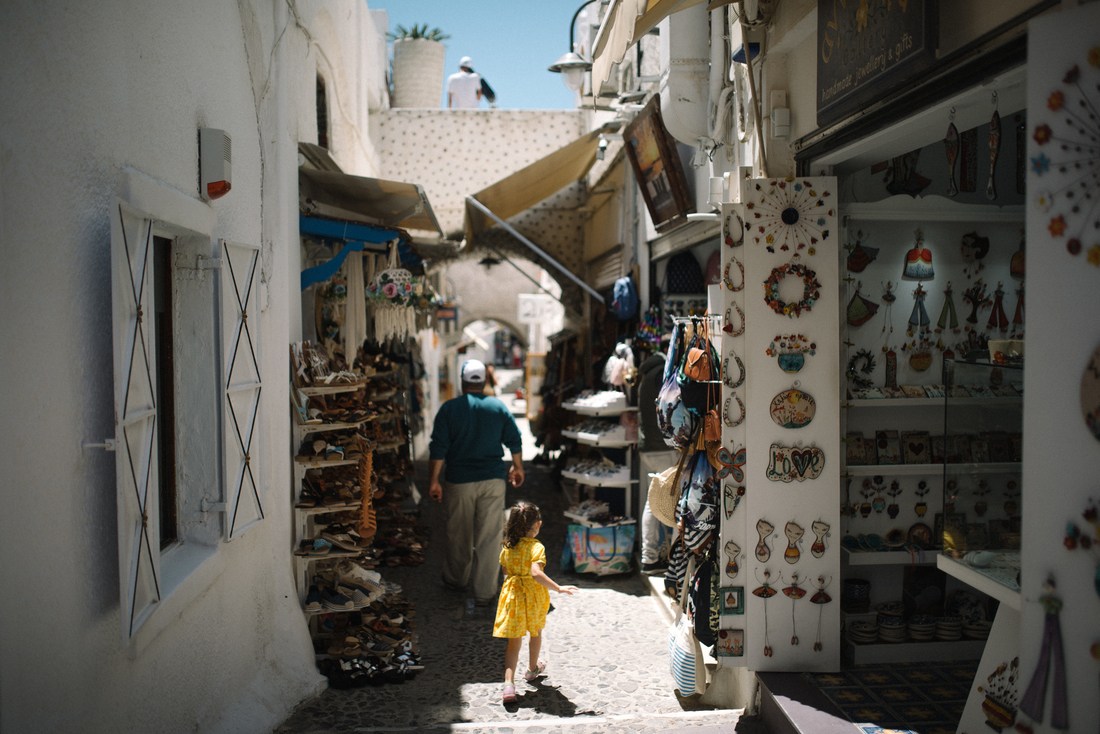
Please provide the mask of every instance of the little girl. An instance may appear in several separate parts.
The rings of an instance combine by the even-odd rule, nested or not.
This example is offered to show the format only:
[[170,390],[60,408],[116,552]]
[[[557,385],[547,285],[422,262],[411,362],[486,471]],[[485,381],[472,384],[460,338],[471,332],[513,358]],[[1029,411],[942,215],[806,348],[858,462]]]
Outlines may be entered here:
[[504,531],[503,547],[498,558],[506,576],[499,597],[498,608],[492,636],[506,639],[503,703],[508,704],[516,701],[514,676],[524,635],[530,634],[528,670],[524,677],[529,683],[545,675],[546,663],[538,659],[542,641],[540,634],[545,625],[550,602],[548,589],[569,595],[577,591],[577,586],[561,586],[545,574],[546,556],[544,545],[535,539],[541,528],[542,522],[539,508],[530,502],[519,501],[511,508]]

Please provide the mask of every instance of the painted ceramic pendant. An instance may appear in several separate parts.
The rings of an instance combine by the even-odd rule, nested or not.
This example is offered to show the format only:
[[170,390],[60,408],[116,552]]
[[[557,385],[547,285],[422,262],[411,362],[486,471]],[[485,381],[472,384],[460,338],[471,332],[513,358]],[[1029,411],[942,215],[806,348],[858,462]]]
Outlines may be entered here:
[[811,423],[816,412],[816,403],[813,397],[796,387],[780,392],[772,399],[769,411],[774,422],[781,427],[794,429],[804,427]]
[[822,631],[823,611],[824,605],[830,603],[832,600],[831,596],[825,591],[831,580],[831,577],[819,576],[813,586],[817,591],[811,596],[810,601],[813,604],[818,605],[819,611],[819,616],[817,632],[817,637],[813,646],[814,652],[819,652],[823,650],[822,637]]
[[814,355],[816,352],[816,342],[810,342],[803,334],[791,334],[789,335],[776,335],[765,353],[770,357],[776,357],[780,368],[786,373],[798,373],[805,364],[805,354]]
[[799,639],[797,635],[796,626],[795,603],[805,595],[806,591],[800,587],[801,582],[796,571],[791,577],[790,585],[783,588],[783,593],[792,600],[792,632],[791,645],[796,647],[799,643]]
[[755,548],[755,556],[758,561],[762,563],[767,562],[770,558],[771,549],[767,544],[767,539],[775,527],[770,523],[761,517],[756,524],[756,528],[759,538]]
[[745,494],[746,490],[745,486],[735,486],[726,482],[723,488],[723,506],[726,519],[731,519],[735,510],[736,510]]
[[857,283],[856,290],[849,302],[846,311],[846,316],[847,322],[850,326],[855,327],[861,326],[872,318],[879,308],[878,304],[861,295],[860,291],[861,283]]
[[805,448],[794,446],[784,446],[777,444],[772,444],[770,448],[769,464],[765,476],[771,481],[791,482],[817,478],[824,469],[825,461],[825,456],[822,450],[816,447]]
[[923,233],[919,229],[915,231],[916,242],[914,246],[906,252],[902,278],[908,280],[930,280],[934,278],[934,273],[931,250],[923,246]]
[[724,552],[727,557],[727,561],[725,567],[725,575],[730,579],[736,579],[739,572],[738,560],[741,553],[741,549],[739,545],[731,540],[724,545]]
[[[994,200],[998,197],[995,185],[995,174],[999,153],[1001,137],[1001,119],[998,111],[994,110],[990,123],[989,138],[989,172],[986,195],[989,200]],[[996,103],[996,93],[994,90],[994,103]]]
[[1080,386],[1080,401],[1085,425],[1094,438],[1100,441],[1100,347],[1097,347],[1090,358],[1082,376]]
[[867,247],[862,244],[863,233],[861,230],[856,233],[856,244],[850,247],[846,262],[846,266],[849,271],[855,273],[860,273],[871,263],[877,258],[879,248]]
[[827,522],[817,520],[812,523],[811,528],[815,535],[815,539],[810,548],[811,555],[817,558],[821,558],[824,554],[826,549],[825,538],[829,535],[831,527]]
[[784,560],[789,564],[793,564],[797,563],[800,557],[800,551],[798,544],[804,534],[804,529],[793,520],[785,524],[784,532],[788,540],[788,546],[784,553]]
[[947,189],[947,196],[952,197],[956,196],[960,192],[956,183],[955,171],[959,152],[959,133],[953,121],[949,124],[944,140],[945,152],[947,158],[949,178]]

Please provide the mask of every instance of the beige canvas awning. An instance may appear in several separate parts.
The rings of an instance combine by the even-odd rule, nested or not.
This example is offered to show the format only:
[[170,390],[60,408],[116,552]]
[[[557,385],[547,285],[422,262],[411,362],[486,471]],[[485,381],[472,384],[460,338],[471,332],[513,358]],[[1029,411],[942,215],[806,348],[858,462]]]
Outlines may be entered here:
[[[612,66],[622,61],[628,49],[665,18],[674,13],[702,3],[707,0],[612,0],[602,22],[593,47],[592,88],[598,90],[610,75]],[[724,3],[710,3],[716,7]]]
[[354,218],[365,223],[437,234],[442,238],[442,231],[421,185],[351,175],[336,171],[299,168],[299,193],[303,212],[343,218]]
[[[600,134],[605,130],[597,128],[561,148],[472,195],[481,204],[502,219],[507,219],[523,212],[585,176],[595,162]],[[467,202],[464,225],[465,237],[468,244],[473,244],[479,235],[493,226],[496,222],[477,207]]]

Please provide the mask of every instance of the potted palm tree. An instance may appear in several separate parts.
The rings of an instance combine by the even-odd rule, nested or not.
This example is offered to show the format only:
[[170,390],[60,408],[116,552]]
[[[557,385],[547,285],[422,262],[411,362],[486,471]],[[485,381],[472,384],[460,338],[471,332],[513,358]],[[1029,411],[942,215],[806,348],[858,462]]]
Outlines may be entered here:
[[387,37],[393,42],[393,65],[391,107],[439,107],[443,87],[445,48],[442,41],[450,37],[437,28],[431,28],[426,24],[414,24],[409,28],[397,24],[395,32],[387,33]]

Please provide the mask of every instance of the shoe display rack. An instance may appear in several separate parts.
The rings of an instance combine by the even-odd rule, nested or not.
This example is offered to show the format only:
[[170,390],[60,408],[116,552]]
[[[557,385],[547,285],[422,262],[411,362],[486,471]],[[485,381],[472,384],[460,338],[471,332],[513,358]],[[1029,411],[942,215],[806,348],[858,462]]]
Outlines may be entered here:
[[637,481],[633,475],[633,455],[637,442],[637,420],[623,420],[624,415],[637,413],[637,408],[627,405],[625,393],[615,391],[586,391],[562,403],[561,407],[586,418],[562,431],[563,436],[575,440],[578,444],[598,449],[620,449],[624,451],[623,464],[612,461],[603,456],[575,461],[564,468],[561,475],[584,486],[602,488],[619,488],[623,490],[625,518],[632,518],[632,503],[633,488]]
[[[294,558],[299,599],[313,639],[319,668],[335,688],[403,681],[422,668],[410,621],[415,613],[396,585],[384,580],[378,567],[422,562],[422,546],[414,531],[415,519],[400,512],[393,503],[399,483],[411,473],[400,373],[377,357],[368,365],[361,354],[354,371],[330,371],[323,350],[306,341],[291,347],[293,382],[291,386],[295,536]],[[387,507],[378,504],[385,496],[392,501]]]

